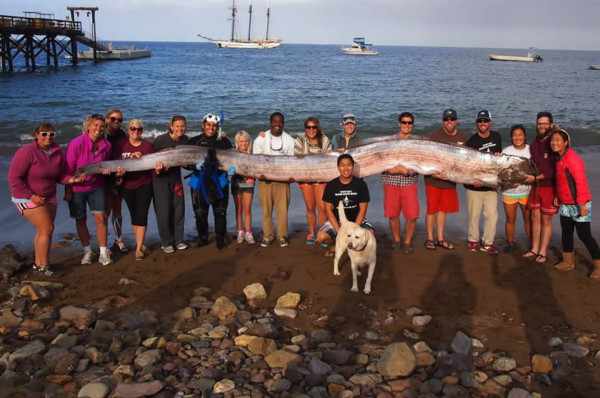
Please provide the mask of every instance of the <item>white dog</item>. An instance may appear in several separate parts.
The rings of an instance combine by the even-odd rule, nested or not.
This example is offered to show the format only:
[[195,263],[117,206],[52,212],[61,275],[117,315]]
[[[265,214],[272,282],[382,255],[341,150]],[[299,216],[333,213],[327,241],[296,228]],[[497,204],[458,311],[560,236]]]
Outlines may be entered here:
[[376,239],[370,231],[361,227],[355,223],[347,220],[344,209],[343,202],[339,201],[338,210],[340,221],[340,228],[337,234],[335,251],[334,266],[334,275],[340,275],[339,268],[339,260],[346,250],[351,261],[351,265],[353,281],[351,291],[358,292],[357,276],[361,274],[358,268],[368,264],[368,274],[364,290],[364,294],[369,294],[371,290],[371,283],[376,264]]

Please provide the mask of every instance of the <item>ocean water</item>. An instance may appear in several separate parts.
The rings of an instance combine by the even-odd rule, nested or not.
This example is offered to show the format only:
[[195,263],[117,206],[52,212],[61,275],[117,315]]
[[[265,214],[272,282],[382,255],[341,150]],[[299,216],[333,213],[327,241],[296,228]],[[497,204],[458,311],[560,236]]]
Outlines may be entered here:
[[[9,163],[15,150],[30,139],[35,124],[48,120],[58,128],[57,142],[64,144],[80,133],[83,119],[93,113],[104,113],[112,107],[121,108],[126,119],[137,117],[143,120],[147,139],[163,133],[172,115],[182,114],[187,117],[189,135],[199,134],[203,114],[223,111],[225,115],[224,131],[231,136],[243,128],[253,135],[267,128],[269,115],[274,111],[282,111],[286,116],[285,130],[293,134],[301,133],[304,120],[310,116],[319,116],[325,133],[330,137],[342,130],[340,119],[344,113],[353,112],[358,118],[357,129],[362,136],[388,135],[397,131],[397,117],[401,111],[412,111],[416,117],[416,134],[424,135],[441,125],[441,112],[448,107],[457,109],[460,128],[468,134],[473,134],[475,114],[480,109],[489,109],[494,119],[493,128],[501,132],[507,146],[509,125],[524,123],[531,139],[534,135],[535,114],[541,110],[550,110],[557,123],[571,132],[574,146],[600,145],[600,71],[590,70],[588,65],[600,63],[600,52],[582,51],[538,51],[545,61],[537,64],[487,61],[486,53],[525,54],[525,49],[508,50],[467,48],[379,47],[380,57],[355,57],[342,54],[340,46],[284,44],[276,50],[253,51],[220,49],[207,42],[179,43],[137,42],[123,44],[152,49],[153,57],[134,61],[101,63],[83,62],[74,67],[64,60],[59,68],[39,68],[33,73],[22,65],[12,72],[0,72],[0,174],[5,182]],[[15,213],[1,218],[16,228]],[[10,196],[5,190],[0,196],[0,202],[9,205]],[[296,217],[302,222],[304,215],[300,200]],[[255,212],[255,226],[261,220]]]

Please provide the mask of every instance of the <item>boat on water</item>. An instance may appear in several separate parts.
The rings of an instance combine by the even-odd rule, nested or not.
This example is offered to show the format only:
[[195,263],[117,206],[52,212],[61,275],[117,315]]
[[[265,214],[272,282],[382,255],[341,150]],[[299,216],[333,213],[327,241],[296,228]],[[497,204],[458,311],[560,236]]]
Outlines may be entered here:
[[[151,57],[152,54],[150,49],[138,49],[134,46],[127,47],[125,46],[113,46],[112,42],[108,43],[108,50],[96,50],[97,60],[132,60]],[[76,53],[79,60],[94,60],[94,53],[92,48],[85,50],[81,50]],[[67,56],[67,58],[71,58],[71,56]]]
[[214,39],[200,34],[198,36],[212,42],[220,48],[245,49],[273,49],[279,47],[281,43],[281,39],[269,39],[270,8],[267,8],[267,27],[265,39],[255,39],[251,38],[252,6],[252,4],[249,5],[249,13],[248,38],[246,39],[235,38],[235,31],[237,8],[235,4],[235,0],[232,0],[232,5],[230,8],[232,12],[231,17],[232,24],[231,27],[231,38],[227,40]]
[[600,70],[600,65],[590,65],[589,68],[593,70]]
[[542,57],[536,54],[533,47],[528,49],[528,54],[525,56],[506,55],[498,54],[487,54],[488,59],[494,61],[504,61],[527,62],[539,62],[544,61]]
[[342,48],[342,53],[350,55],[379,55],[379,52],[371,48],[372,44],[366,44],[364,37],[355,37],[351,46],[352,47],[348,47]]

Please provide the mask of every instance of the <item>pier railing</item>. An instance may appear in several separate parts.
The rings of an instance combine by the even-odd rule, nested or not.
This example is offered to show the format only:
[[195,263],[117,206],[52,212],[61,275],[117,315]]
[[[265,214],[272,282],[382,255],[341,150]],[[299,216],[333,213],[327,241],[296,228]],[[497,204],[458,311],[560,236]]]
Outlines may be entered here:
[[52,34],[58,34],[56,35],[67,34],[73,35],[79,34],[83,35],[82,23],[78,21],[38,18],[31,18],[0,15],[0,30],[14,34],[37,34],[41,35]]

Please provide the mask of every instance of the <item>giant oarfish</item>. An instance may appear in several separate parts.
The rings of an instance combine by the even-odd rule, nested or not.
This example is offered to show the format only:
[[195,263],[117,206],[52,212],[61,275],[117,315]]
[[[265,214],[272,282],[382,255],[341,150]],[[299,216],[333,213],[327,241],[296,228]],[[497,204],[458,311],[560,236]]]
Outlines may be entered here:
[[[524,181],[526,174],[534,174],[534,167],[527,159],[508,155],[495,156],[490,153],[481,152],[467,147],[437,142],[422,138],[400,139],[392,137],[369,139],[366,144],[347,150],[355,160],[355,176],[362,177],[377,174],[401,164],[424,175],[442,173],[445,179],[459,183],[471,184],[478,179],[486,186],[507,188]],[[339,176],[336,161],[340,154],[336,152],[291,156],[245,154],[234,150],[215,150],[219,163],[219,169],[227,170],[234,165],[237,174],[262,179],[291,182],[323,182],[331,180]],[[80,169],[78,173],[97,174],[107,169],[114,173],[119,165],[127,171],[134,171],[154,169],[157,161],[162,161],[165,167],[194,165],[205,158],[208,148],[182,145],[175,148],[143,156],[138,159],[117,160],[94,163]]]

